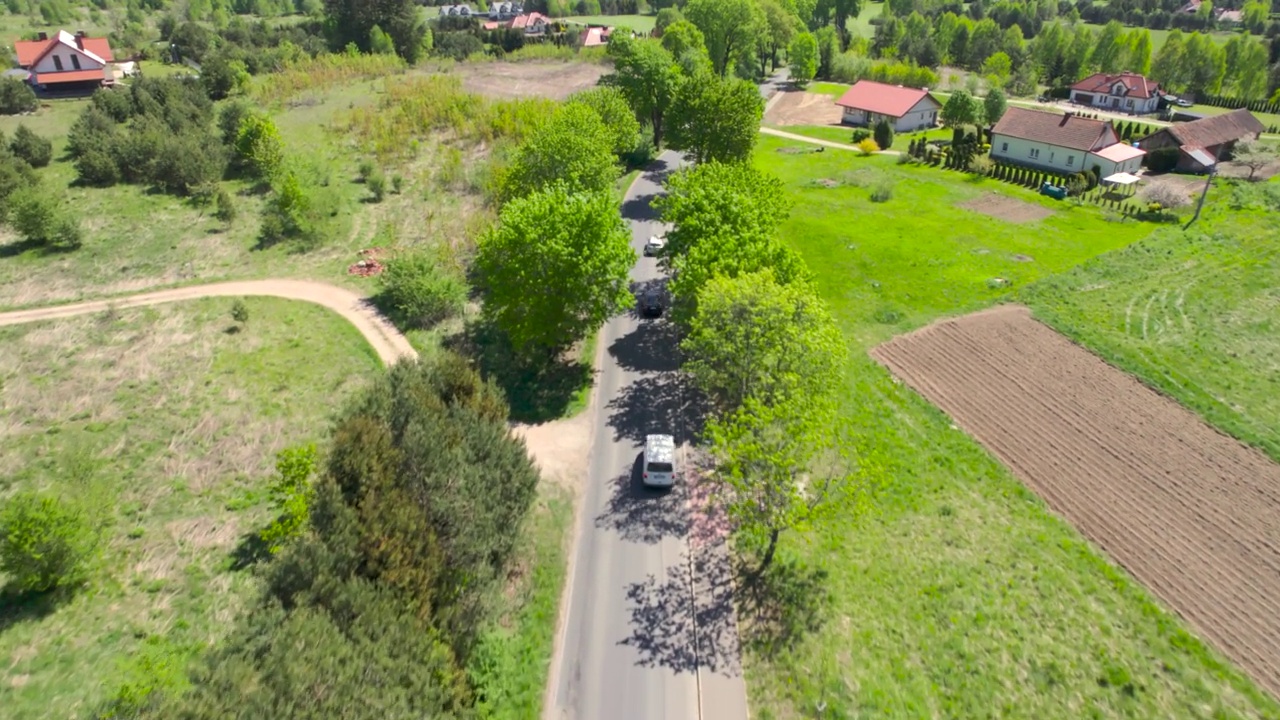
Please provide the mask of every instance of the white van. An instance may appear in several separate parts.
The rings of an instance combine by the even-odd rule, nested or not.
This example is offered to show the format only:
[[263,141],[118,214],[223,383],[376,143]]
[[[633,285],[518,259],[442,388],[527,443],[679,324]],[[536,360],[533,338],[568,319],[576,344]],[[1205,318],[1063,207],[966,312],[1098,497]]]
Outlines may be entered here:
[[676,458],[674,438],[670,435],[647,435],[645,444],[642,469],[642,483],[647,486],[662,487],[671,487],[674,483],[676,472],[675,462]]

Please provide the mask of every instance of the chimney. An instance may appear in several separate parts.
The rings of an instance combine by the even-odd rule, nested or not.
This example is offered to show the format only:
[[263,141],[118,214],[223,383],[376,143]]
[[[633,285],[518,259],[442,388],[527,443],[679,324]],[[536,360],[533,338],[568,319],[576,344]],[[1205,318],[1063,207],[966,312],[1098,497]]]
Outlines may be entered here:
[[1073,114],[1074,113],[1068,112],[1064,112],[1062,119],[1060,122],[1060,127],[1064,126],[1069,121]]
[[84,42],[86,35],[85,31],[81,30],[77,30],[75,37],[77,46],[82,50],[85,49]]
[[38,35],[38,40],[40,41],[44,41],[48,40],[48,36],[46,32],[39,32]]

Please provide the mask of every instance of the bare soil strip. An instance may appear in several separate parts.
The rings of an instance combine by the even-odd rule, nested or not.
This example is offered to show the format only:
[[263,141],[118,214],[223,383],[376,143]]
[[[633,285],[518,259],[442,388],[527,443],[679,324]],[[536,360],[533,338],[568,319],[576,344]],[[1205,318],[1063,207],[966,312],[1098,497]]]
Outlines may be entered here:
[[945,412],[1018,475],[1031,489],[1191,624],[1205,638],[1273,694],[1280,695],[1280,467],[1258,452],[1212,429],[1193,414],[1034,320],[1025,306],[1006,306],[941,322],[874,348],[870,355]]
[[988,193],[960,205],[962,208],[1012,223],[1026,223],[1039,221],[1052,215],[1053,211],[1042,206],[995,193]]
[[842,109],[836,105],[833,98],[824,94],[793,91],[784,91],[779,93],[770,102],[770,106],[765,116],[765,122],[779,126],[798,125],[841,125]]

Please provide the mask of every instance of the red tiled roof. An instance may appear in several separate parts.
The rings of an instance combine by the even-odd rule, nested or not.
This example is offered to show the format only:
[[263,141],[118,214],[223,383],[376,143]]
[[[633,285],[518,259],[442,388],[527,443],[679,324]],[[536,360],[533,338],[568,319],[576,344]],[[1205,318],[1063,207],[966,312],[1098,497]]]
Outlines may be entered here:
[[925,90],[885,84],[867,80],[861,80],[856,83],[836,101],[836,105],[897,118],[902,117],[923,98],[929,98],[938,108],[942,105]]
[[72,82],[81,82],[95,80],[101,81],[107,79],[106,68],[102,69],[43,73],[36,74],[34,82],[41,85],[48,85]]
[[1138,74],[1125,72],[1117,74],[1096,73],[1072,85],[1071,89],[1085,92],[1109,94],[1112,86],[1118,81],[1122,82],[1129,91],[1127,97],[1149,98],[1159,92],[1159,85]]
[[1049,113],[1010,106],[992,129],[992,135],[1001,135],[1044,143],[1066,148],[1088,151],[1113,144],[1118,140],[1109,122],[1085,118],[1068,113]]
[[[55,34],[47,40],[27,41],[18,41],[13,44],[17,58],[18,66],[28,68],[35,64],[46,52],[59,42],[59,34]],[[83,49],[98,56],[107,62],[112,62],[114,58],[107,38],[101,38],[83,37],[78,39],[83,45]],[[74,42],[77,36],[67,34]]]
[[601,46],[607,44],[608,33],[606,29],[600,28],[589,28],[583,37],[583,46],[588,47]]

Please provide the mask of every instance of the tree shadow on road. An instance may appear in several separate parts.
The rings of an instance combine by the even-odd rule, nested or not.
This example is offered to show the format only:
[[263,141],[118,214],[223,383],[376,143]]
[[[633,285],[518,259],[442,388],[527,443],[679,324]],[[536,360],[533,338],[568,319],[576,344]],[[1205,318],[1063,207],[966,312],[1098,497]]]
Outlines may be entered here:
[[678,673],[705,670],[731,676],[741,672],[740,651],[734,614],[730,566],[719,548],[705,547],[688,554],[661,579],[651,575],[642,582],[632,584],[628,589],[631,634],[618,643],[634,648],[639,655],[638,664],[644,667],[662,667]]
[[705,419],[707,404],[705,398],[692,387],[683,373],[677,371],[644,376],[621,389],[607,406],[611,412],[609,424],[614,430],[615,441],[627,440],[641,444],[647,434],[672,434],[677,444],[695,441],[700,436]]
[[684,537],[689,531],[689,521],[686,494],[680,486],[668,490],[645,487],[641,480],[642,455],[638,455],[630,470],[615,477],[611,483],[613,491],[605,510],[594,520],[597,528],[617,531],[625,541],[654,544],[666,537]]
[[635,330],[618,339],[608,348],[608,352],[623,369],[635,372],[673,372],[679,369],[678,345],[680,340],[674,324],[658,318],[643,320]]

